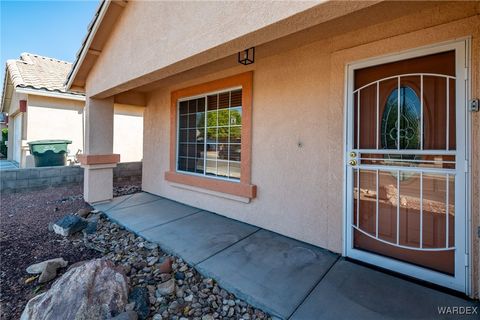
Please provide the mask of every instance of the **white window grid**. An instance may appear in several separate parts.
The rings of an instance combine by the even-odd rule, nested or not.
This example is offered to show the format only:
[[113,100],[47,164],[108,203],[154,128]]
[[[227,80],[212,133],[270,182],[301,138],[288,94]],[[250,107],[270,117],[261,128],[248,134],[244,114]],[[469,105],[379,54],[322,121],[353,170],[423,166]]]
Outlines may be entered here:
[[[208,127],[207,123],[208,119],[208,96],[217,95],[217,107],[215,111],[217,114],[217,122],[215,127],[218,131],[219,128],[233,128],[237,127],[241,129],[243,125],[243,117],[241,125],[232,125],[229,120],[227,126],[218,126],[219,97],[221,93],[229,93],[229,106],[227,110],[229,111],[228,119],[230,120],[231,110],[238,107],[242,108],[242,118],[243,116],[243,105],[239,106],[231,107],[231,91],[242,90],[241,86],[217,91],[209,92],[204,94],[182,98],[177,100],[177,131],[176,166],[176,171],[186,174],[236,182],[240,182],[241,161],[230,160],[230,147],[232,144],[241,146],[241,143],[231,143],[230,138],[230,129],[227,143],[210,143],[217,146],[221,144],[226,144],[228,149],[227,152],[227,160],[220,160],[217,158],[208,158],[207,151],[207,133]],[[186,101],[197,100],[196,108],[198,112],[198,100],[204,98],[204,135],[203,143],[204,147],[203,166],[203,173],[193,172],[179,169],[179,158],[186,159],[188,166],[188,160],[192,160],[196,161],[202,158],[190,157],[187,150],[187,156],[179,156],[179,145],[192,145],[198,145],[197,140],[193,143],[187,142],[179,142],[180,130],[186,130],[188,135],[188,131],[194,129],[189,127],[189,116],[195,114],[195,115],[199,112],[192,113],[188,112],[181,115],[187,117],[187,128],[180,129],[180,103]],[[218,176],[218,163],[227,163],[227,176]],[[207,161],[215,161],[215,174],[207,173]],[[231,177],[231,164],[238,165],[239,177]]]

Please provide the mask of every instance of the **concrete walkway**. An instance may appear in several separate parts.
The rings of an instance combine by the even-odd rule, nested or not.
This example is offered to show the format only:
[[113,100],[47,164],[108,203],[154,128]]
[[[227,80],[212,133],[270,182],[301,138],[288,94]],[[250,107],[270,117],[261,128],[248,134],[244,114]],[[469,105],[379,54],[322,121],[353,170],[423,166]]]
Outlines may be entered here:
[[0,160],[0,170],[15,169],[19,168],[18,167],[18,166],[15,162],[7,160]]
[[332,252],[250,225],[144,192],[117,198],[108,203],[95,205],[96,209],[103,211],[113,220],[148,240],[159,244],[164,251],[181,257],[204,275],[213,278],[223,287],[247,302],[281,319],[456,319],[459,315],[439,316],[438,307],[471,307],[478,313],[461,319],[478,319],[480,312],[479,304],[438,291],[347,261]]

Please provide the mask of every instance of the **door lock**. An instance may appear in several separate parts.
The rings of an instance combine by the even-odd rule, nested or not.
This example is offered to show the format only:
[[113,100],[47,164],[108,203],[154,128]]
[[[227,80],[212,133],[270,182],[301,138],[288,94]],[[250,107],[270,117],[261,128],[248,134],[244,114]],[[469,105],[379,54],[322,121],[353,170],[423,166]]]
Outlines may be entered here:
[[356,160],[351,160],[347,163],[349,163],[349,165],[354,166],[358,163],[357,162]]
[[350,151],[350,156],[351,158],[355,158],[356,157],[356,153],[352,151],[351,153]]
[[469,108],[471,112],[478,112],[480,109],[480,100],[478,99],[472,99],[470,102],[470,106]]

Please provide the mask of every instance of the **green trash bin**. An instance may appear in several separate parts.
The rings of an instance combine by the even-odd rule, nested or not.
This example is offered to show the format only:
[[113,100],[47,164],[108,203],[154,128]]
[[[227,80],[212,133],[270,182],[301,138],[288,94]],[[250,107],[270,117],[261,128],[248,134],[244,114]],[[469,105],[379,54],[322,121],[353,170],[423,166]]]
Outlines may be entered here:
[[68,143],[69,145],[73,142],[69,140],[40,140],[28,142],[30,152],[34,157],[35,165],[36,167],[57,166],[65,166],[67,162]]

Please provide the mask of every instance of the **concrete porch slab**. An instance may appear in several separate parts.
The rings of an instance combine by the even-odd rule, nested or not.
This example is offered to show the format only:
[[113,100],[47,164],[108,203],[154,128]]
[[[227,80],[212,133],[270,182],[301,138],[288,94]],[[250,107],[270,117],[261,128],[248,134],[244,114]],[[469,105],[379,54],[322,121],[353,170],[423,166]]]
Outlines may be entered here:
[[217,215],[206,211],[203,211],[196,214],[156,227],[140,232],[140,235],[150,241],[160,244],[163,250],[178,255],[188,263],[194,265],[206,259],[255,232],[259,230],[259,228]]
[[[480,312],[479,304],[463,299],[411,282],[344,260],[340,260],[333,267],[302,304],[290,319],[294,320],[313,319],[363,319],[367,320],[382,319],[458,319],[459,315],[440,316],[437,307],[457,307],[464,306],[477,307],[477,312]],[[461,316],[462,319],[479,319],[479,314],[472,316]]]
[[136,193],[131,195],[127,195],[113,198],[111,201],[99,203],[93,205],[95,209],[100,210],[106,212],[114,208],[119,209],[143,204],[159,200],[164,198],[149,193],[143,192],[139,192],[141,193]]
[[126,200],[119,203],[119,204],[114,207],[118,209],[130,207],[138,205],[140,205],[159,200],[163,199],[167,200],[166,199],[149,193],[143,192],[139,192],[141,193],[136,193],[132,195],[132,196],[125,199]]
[[261,230],[256,233],[197,265],[197,269],[202,273],[217,280],[220,285],[233,293],[240,298],[272,314],[284,319],[288,318],[336,261],[339,256],[328,251],[265,230]]
[[114,198],[110,201],[98,203],[93,204],[93,206],[96,210],[100,210],[101,211],[106,212],[121,203],[133,196],[134,195],[127,195],[123,196],[117,197]]
[[[205,276],[215,279],[221,286],[252,305],[282,319],[456,319],[458,315],[440,316],[437,307],[476,307],[477,314],[470,317],[478,320],[479,304],[439,291],[341,259],[335,254],[320,248],[268,231],[173,201],[146,193],[139,193],[129,196],[116,198],[104,209],[96,208],[105,212],[114,221],[151,241],[159,244],[163,250],[182,257]],[[466,315],[461,319],[470,319]]]
[[[158,197],[158,200],[150,201],[142,204],[130,205],[122,203],[111,209],[105,212],[111,219],[118,222],[127,228],[127,229],[137,233],[144,230],[148,229],[182,218],[200,211],[202,210],[178,203],[173,201]],[[131,200],[131,198],[124,202],[126,203]],[[146,201],[147,197],[142,198]],[[136,199],[137,204],[139,199]]]

